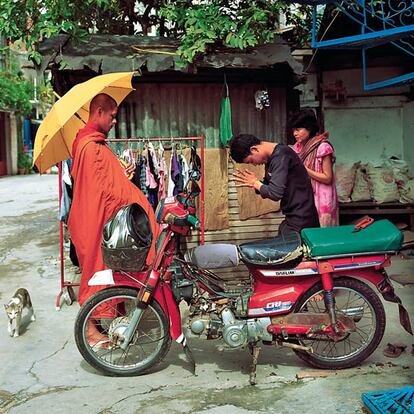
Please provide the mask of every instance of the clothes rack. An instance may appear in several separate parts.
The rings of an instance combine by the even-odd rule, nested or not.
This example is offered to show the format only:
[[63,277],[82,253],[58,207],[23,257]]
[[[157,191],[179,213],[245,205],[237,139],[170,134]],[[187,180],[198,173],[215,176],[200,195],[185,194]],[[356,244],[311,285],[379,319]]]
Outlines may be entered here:
[[[204,135],[189,137],[151,138],[140,138],[118,139],[107,139],[106,142],[111,143],[127,143],[166,142],[174,143],[191,142],[199,142],[200,148],[201,169],[200,202],[200,220],[201,224],[200,233],[200,244],[204,244],[205,238],[205,183],[204,152],[205,148]],[[56,299],[56,309],[60,311],[62,298],[69,307],[76,298],[72,287],[78,287],[80,283],[68,282],[65,279],[65,269],[64,246],[64,225],[62,221],[59,221],[59,239],[60,247],[59,251],[60,255],[60,291]],[[58,162],[59,194],[59,212],[61,208],[62,188],[62,162]]]

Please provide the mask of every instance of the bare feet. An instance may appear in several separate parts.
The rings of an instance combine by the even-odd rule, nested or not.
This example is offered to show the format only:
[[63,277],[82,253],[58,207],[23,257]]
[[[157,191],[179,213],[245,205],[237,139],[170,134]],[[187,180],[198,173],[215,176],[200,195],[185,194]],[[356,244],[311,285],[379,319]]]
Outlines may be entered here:
[[110,344],[110,342],[108,336],[101,333],[97,328],[94,322],[89,320],[87,323],[87,340],[89,344],[92,348],[108,348]]

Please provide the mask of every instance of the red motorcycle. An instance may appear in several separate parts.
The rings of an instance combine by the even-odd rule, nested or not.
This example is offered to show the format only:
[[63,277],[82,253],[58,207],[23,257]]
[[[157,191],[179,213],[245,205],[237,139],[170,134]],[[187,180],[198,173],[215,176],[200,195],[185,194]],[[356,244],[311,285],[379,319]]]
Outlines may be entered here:
[[[227,347],[235,349],[249,347],[254,358],[249,383],[256,383],[256,366],[261,344],[291,348],[300,358],[313,367],[329,369],[349,368],[360,364],[377,348],[383,336],[386,322],[384,308],[378,294],[372,286],[387,300],[398,304],[402,326],[412,334],[408,313],[393,288],[384,268],[390,265],[390,255],[401,249],[402,233],[388,220],[359,222],[359,226],[345,226],[302,230],[302,239],[295,234],[247,243],[238,246],[213,244],[199,246],[182,254],[178,249],[179,239],[189,233],[191,228],[198,226],[195,198],[198,193],[198,185],[192,180],[189,186],[193,190],[161,201],[156,212],[157,219],[164,227],[157,241],[156,257],[149,268],[139,271],[133,266],[134,257],[127,254],[118,255],[110,270],[99,272],[91,279],[90,284],[107,286],[90,298],[80,309],[75,326],[75,336],[78,349],[86,361],[96,369],[108,375],[125,376],[142,374],[161,361],[168,351],[172,340],[180,342],[195,371],[195,363],[183,331],[179,304],[183,299],[189,305],[188,328],[193,334],[212,339],[222,339]],[[238,265],[239,259],[248,267],[252,282],[243,288],[227,289],[225,283],[212,269]],[[134,213],[129,212],[129,218],[123,222],[133,236]],[[90,340],[89,330],[92,324],[99,333],[99,339]],[[142,253],[135,247],[135,261],[142,263]],[[119,233],[119,222],[111,224]]]

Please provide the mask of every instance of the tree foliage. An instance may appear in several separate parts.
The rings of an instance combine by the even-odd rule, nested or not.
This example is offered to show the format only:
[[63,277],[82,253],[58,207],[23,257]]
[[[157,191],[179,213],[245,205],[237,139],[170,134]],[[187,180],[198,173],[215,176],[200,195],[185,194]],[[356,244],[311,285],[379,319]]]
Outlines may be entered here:
[[16,62],[12,60],[5,71],[0,69],[0,110],[8,112],[12,112],[16,111],[24,115],[29,115],[32,110],[32,106],[30,100],[33,99],[34,89],[32,83],[23,77],[23,73],[18,70]]
[[276,34],[276,30],[279,24],[278,19],[281,8],[280,2],[266,1],[259,1],[255,2],[247,1],[213,1],[202,3],[197,3],[185,0],[178,0],[165,5],[161,11],[166,20],[175,22],[177,34],[182,36],[182,41],[179,51],[185,60],[192,61],[198,53],[204,53],[209,46],[225,46],[242,49],[259,44],[271,42]]
[[148,34],[150,28],[155,27],[158,35],[177,38],[181,41],[179,52],[183,59],[190,62],[197,56],[219,46],[224,46],[243,49],[272,41],[278,33],[280,15],[286,16],[286,23],[294,26],[293,40],[306,40],[309,33],[305,33],[303,29],[312,27],[307,23],[310,17],[308,5],[293,8],[283,0],[154,0],[136,1],[132,0],[0,0],[0,33],[13,42],[19,40],[28,51],[31,58],[39,64],[41,58],[36,49],[40,40],[52,37],[60,33],[69,33],[74,39],[81,40],[89,33],[134,35],[139,34]]

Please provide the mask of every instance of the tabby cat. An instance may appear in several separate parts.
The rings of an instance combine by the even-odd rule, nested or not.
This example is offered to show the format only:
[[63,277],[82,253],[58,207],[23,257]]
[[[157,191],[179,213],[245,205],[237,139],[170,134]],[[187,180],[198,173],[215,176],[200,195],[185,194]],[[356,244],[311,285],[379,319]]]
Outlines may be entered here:
[[[35,316],[29,293],[25,288],[19,288],[15,293],[9,302],[9,303],[4,305],[8,318],[8,331],[10,336],[18,337],[19,335],[21,321],[23,309],[26,308],[29,310],[30,316],[30,321],[35,321]],[[15,330],[12,329],[13,320],[15,320]]]

